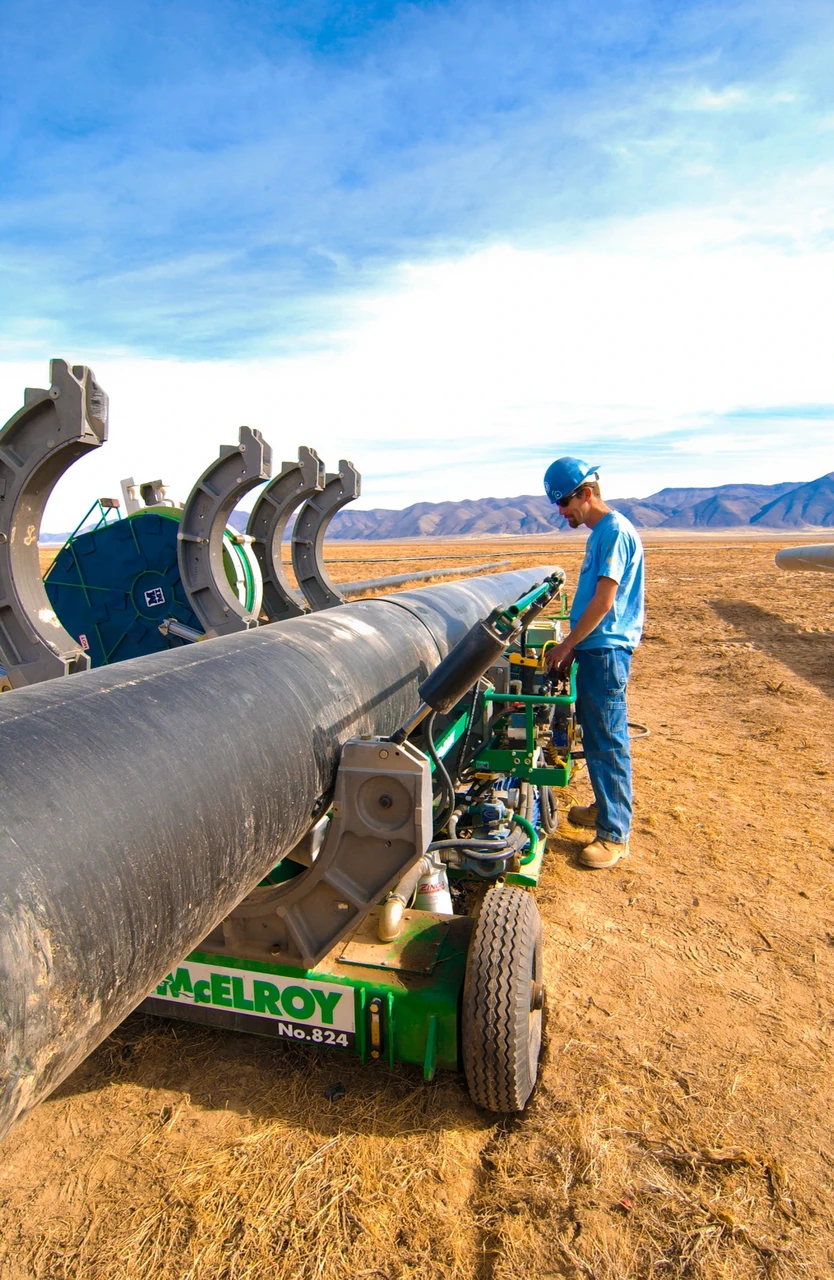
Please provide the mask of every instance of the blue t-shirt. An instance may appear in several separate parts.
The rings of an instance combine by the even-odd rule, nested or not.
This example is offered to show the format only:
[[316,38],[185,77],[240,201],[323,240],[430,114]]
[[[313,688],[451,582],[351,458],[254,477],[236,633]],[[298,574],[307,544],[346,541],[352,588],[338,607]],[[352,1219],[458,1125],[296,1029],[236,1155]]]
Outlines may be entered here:
[[600,577],[609,577],[619,583],[613,607],[592,632],[576,645],[577,649],[619,647],[633,650],[640,642],[644,620],[644,561],[642,543],[633,525],[621,513],[611,510],[590,531],[570,614],[571,627],[575,626],[594,594]]

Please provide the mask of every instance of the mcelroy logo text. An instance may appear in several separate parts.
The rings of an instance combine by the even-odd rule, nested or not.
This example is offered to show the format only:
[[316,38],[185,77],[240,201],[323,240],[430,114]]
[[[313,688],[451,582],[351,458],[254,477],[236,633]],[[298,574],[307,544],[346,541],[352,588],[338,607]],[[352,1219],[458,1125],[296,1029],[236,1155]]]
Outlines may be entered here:
[[197,962],[187,961],[165,977],[154,993],[163,999],[187,1001],[196,1005],[207,1005],[314,1027],[331,1028],[338,1031],[354,1032],[354,1003],[352,990],[330,984],[317,984],[306,980],[210,966]]

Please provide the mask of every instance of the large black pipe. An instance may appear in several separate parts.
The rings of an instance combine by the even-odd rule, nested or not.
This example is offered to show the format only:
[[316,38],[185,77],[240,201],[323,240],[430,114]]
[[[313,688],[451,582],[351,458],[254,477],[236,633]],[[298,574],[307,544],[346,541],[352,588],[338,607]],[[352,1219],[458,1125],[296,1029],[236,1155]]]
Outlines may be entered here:
[[56,1086],[298,841],[331,793],[341,744],[358,733],[390,733],[417,708],[419,684],[477,619],[516,600],[551,570],[516,571],[369,600],[3,694],[0,712],[0,1135]]

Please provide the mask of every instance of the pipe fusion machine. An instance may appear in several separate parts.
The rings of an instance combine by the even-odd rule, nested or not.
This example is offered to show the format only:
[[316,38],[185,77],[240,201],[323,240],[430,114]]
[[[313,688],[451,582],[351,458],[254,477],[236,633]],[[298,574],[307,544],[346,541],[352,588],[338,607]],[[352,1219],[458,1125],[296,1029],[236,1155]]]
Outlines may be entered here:
[[[544,1001],[541,922],[534,898],[548,835],[557,829],[555,789],[568,785],[575,753],[574,676],[548,674],[543,659],[566,614],[565,573],[548,565],[350,602],[329,581],[320,555],[326,524],[359,483],[350,463],[327,479],[311,449],[262,490],[249,521],[250,541],[235,542],[226,522],[242,492],[269,479],[268,445],[244,427],[238,449],[225,449],[176,516],[158,509],[165,496],[151,491],[143,511],[93,527],[119,529],[124,558],[74,537],[49,595],[34,567],[43,506],[67,462],[106,439],[107,400],[87,368],[53,361],[51,390],[27,392],[24,406],[0,433],[0,654],[15,688],[0,698],[0,735],[4,780],[0,822],[0,1135],[56,1086],[133,1009],[419,1066],[429,1081],[438,1069],[462,1070],[474,1102],[495,1112],[521,1111],[536,1083]],[[107,580],[96,648],[56,589],[60,583],[96,615],[96,582]],[[279,552],[290,514],[300,504],[292,548],[298,590],[286,582]],[[166,617],[142,618],[143,595],[159,590]],[[119,650],[105,651],[121,625],[131,640]]]

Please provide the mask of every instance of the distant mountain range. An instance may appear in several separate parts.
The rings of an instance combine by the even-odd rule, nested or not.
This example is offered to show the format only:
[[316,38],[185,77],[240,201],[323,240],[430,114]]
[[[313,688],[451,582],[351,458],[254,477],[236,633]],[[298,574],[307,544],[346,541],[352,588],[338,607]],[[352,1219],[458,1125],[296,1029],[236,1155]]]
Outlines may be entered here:
[[[786,530],[814,527],[834,527],[834,471],[808,483],[782,482],[774,485],[730,484],[708,488],[667,488],[645,498],[609,499],[609,505],[625,514],[637,527],[657,529],[690,529],[697,530],[748,527]],[[568,525],[543,494],[507,498],[464,499],[459,502],[418,503],[401,510],[347,508],[333,517],[329,536],[342,539],[396,539],[432,536],[486,536],[529,535],[568,530]]]
[[[708,488],[666,488],[645,498],[609,499],[609,505],[625,514],[637,527],[648,529],[683,529],[704,530],[746,527],[783,530],[834,528],[834,471],[808,483],[782,482],[774,485],[730,484]],[[347,540],[373,540],[430,537],[535,535],[568,530],[568,525],[543,494],[507,498],[464,499],[458,502],[418,503],[400,510],[386,509],[356,510],[348,507],[333,518],[329,536]],[[234,512],[229,522],[236,528],[245,530],[248,513]],[[68,534],[42,534],[42,543],[63,543]]]

